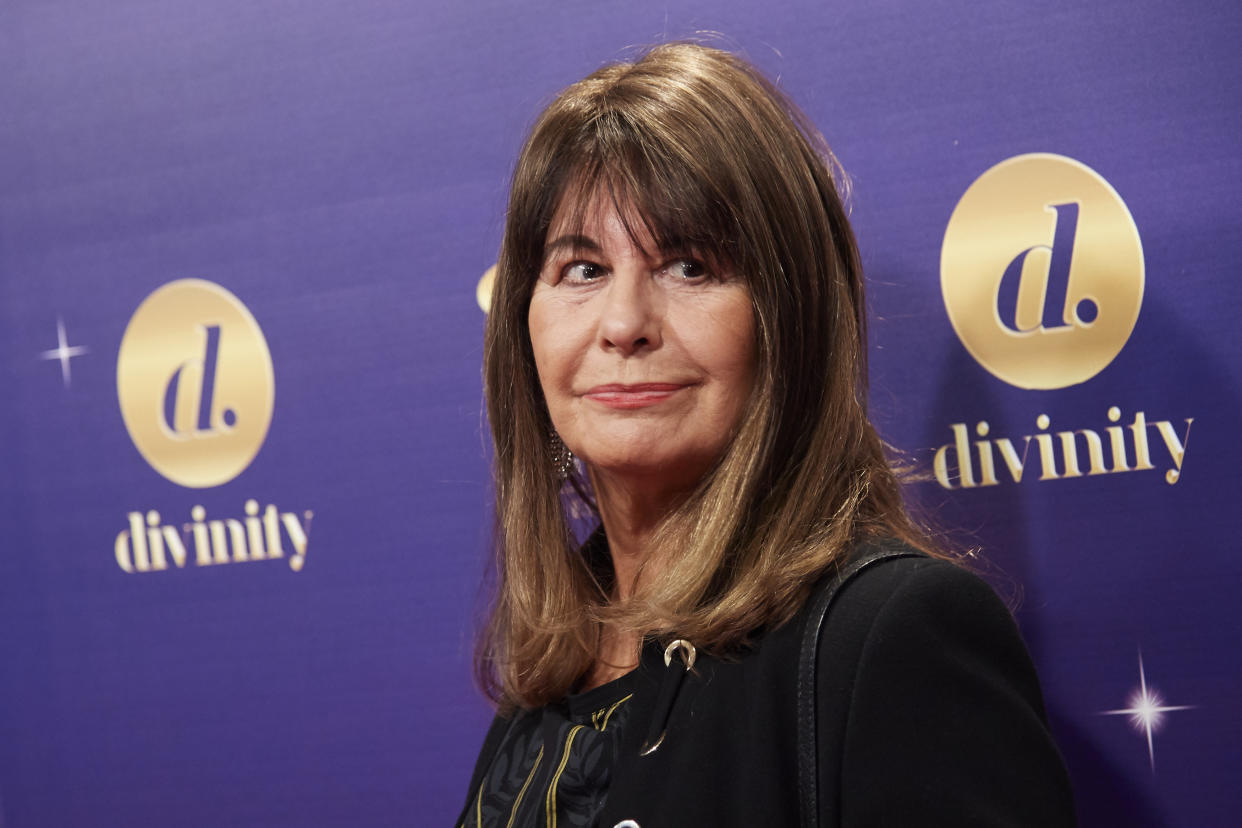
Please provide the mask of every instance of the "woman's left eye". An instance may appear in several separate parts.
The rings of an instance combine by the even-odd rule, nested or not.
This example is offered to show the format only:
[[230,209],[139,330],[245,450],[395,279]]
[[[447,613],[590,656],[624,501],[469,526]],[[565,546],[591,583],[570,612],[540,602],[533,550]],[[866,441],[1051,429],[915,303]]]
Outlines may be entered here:
[[692,280],[701,278],[708,275],[708,271],[704,264],[698,261],[690,259],[682,259],[670,263],[666,268],[672,275],[685,280]]

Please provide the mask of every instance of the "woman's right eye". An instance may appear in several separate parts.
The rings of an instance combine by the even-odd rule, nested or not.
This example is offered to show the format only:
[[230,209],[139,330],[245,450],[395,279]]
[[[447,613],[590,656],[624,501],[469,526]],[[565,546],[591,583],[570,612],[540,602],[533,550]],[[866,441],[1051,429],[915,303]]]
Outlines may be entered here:
[[562,280],[571,283],[585,283],[593,281],[601,275],[604,270],[599,266],[589,262],[573,262],[562,270]]

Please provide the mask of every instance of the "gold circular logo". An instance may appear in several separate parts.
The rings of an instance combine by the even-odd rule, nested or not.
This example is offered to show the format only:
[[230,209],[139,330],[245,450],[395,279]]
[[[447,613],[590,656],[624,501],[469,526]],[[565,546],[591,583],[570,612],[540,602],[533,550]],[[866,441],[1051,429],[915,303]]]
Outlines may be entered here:
[[1145,265],[1138,230],[1126,205],[1108,182],[1084,164],[1064,156],[1040,153],[1015,156],[992,167],[971,184],[953,211],[944,235],[941,259],[941,287],[948,316],[962,344],[984,368],[1007,383],[1026,389],[1055,389],[1085,382],[1105,368],[1124,347],[1136,323],[1144,293]]
[[220,485],[236,477],[251,463],[266,437],[274,409],[274,376],[270,353],[261,329],[249,311],[233,294],[216,284],[195,278],[167,283],[148,296],[135,311],[124,333],[117,360],[117,389],[122,416],[133,443],[146,461],[162,476],[184,487],[202,488]]
[[480,308],[485,314],[489,312],[492,301],[494,286],[497,270],[497,265],[493,265],[486,270],[476,286],[476,300]]

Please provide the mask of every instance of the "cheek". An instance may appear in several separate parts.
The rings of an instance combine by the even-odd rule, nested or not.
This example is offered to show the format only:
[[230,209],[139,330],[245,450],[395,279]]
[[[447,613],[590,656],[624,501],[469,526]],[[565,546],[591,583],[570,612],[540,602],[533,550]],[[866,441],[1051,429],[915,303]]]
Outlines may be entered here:
[[733,297],[714,313],[711,324],[705,325],[703,330],[710,332],[701,345],[701,350],[705,357],[711,361],[712,371],[727,387],[730,397],[736,398],[739,405],[749,397],[756,367],[756,355],[755,330],[752,307],[748,295],[738,297]]
[[549,303],[536,295],[532,300],[528,314],[528,331],[539,380],[549,404],[553,404],[557,389],[564,387],[569,380],[571,348],[567,347],[568,341],[563,324],[558,324],[558,317],[563,318]]
[[748,307],[746,313],[739,318],[734,336],[730,341],[728,351],[731,357],[732,364],[737,372],[749,381],[754,375],[756,359],[756,345],[753,319]]

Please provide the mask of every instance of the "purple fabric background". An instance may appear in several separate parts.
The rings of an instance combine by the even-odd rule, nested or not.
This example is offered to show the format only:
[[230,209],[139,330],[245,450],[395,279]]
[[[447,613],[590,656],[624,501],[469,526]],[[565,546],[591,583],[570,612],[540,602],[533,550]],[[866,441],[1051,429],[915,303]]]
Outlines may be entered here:
[[[1242,112],[1242,14],[1235,2],[1110,2],[633,3],[212,2],[9,2],[0,7],[0,811],[3,826],[448,825],[456,815],[489,712],[469,677],[470,648],[489,533],[487,447],[480,402],[481,314],[474,285],[496,256],[509,169],[528,123],[554,92],[630,47],[713,29],[777,79],[818,123],[855,181],[854,217],[871,284],[874,411],[883,433],[926,465],[953,423],[989,420],[995,435],[1028,435],[1042,412],[1057,426],[1105,428],[1108,406],[1193,426],[1179,483],[1166,485],[1161,471],[949,491],[927,482],[914,495],[985,551],[1000,584],[1023,590],[1020,614],[1087,825],[1217,826],[1234,823],[1242,752],[1242,675],[1237,608],[1242,576],[1236,529],[1242,346],[1237,331]],[[997,162],[1028,151],[1067,154],[1100,172],[1127,201],[1143,241],[1148,278],[1141,315],[1125,350],[1094,380],[1056,392],[1021,391],[992,377],[959,344],[940,301],[939,248],[950,212],[972,180]],[[190,277],[213,281],[240,297],[262,326],[275,364],[276,412],[259,456],[235,481],[207,490],[186,490],[157,475],[131,444],[117,406],[116,353],[130,315],[161,284]],[[179,524],[201,503],[210,518],[239,517],[246,499],[315,514],[303,571],[273,562],[126,575],[111,550],[128,512],[154,509]],[[1154,767],[1143,734],[1104,710],[1122,708],[1137,685],[1140,649],[1147,679],[1177,711],[1154,736]],[[76,347],[69,384],[43,352],[57,347],[57,318]]]

